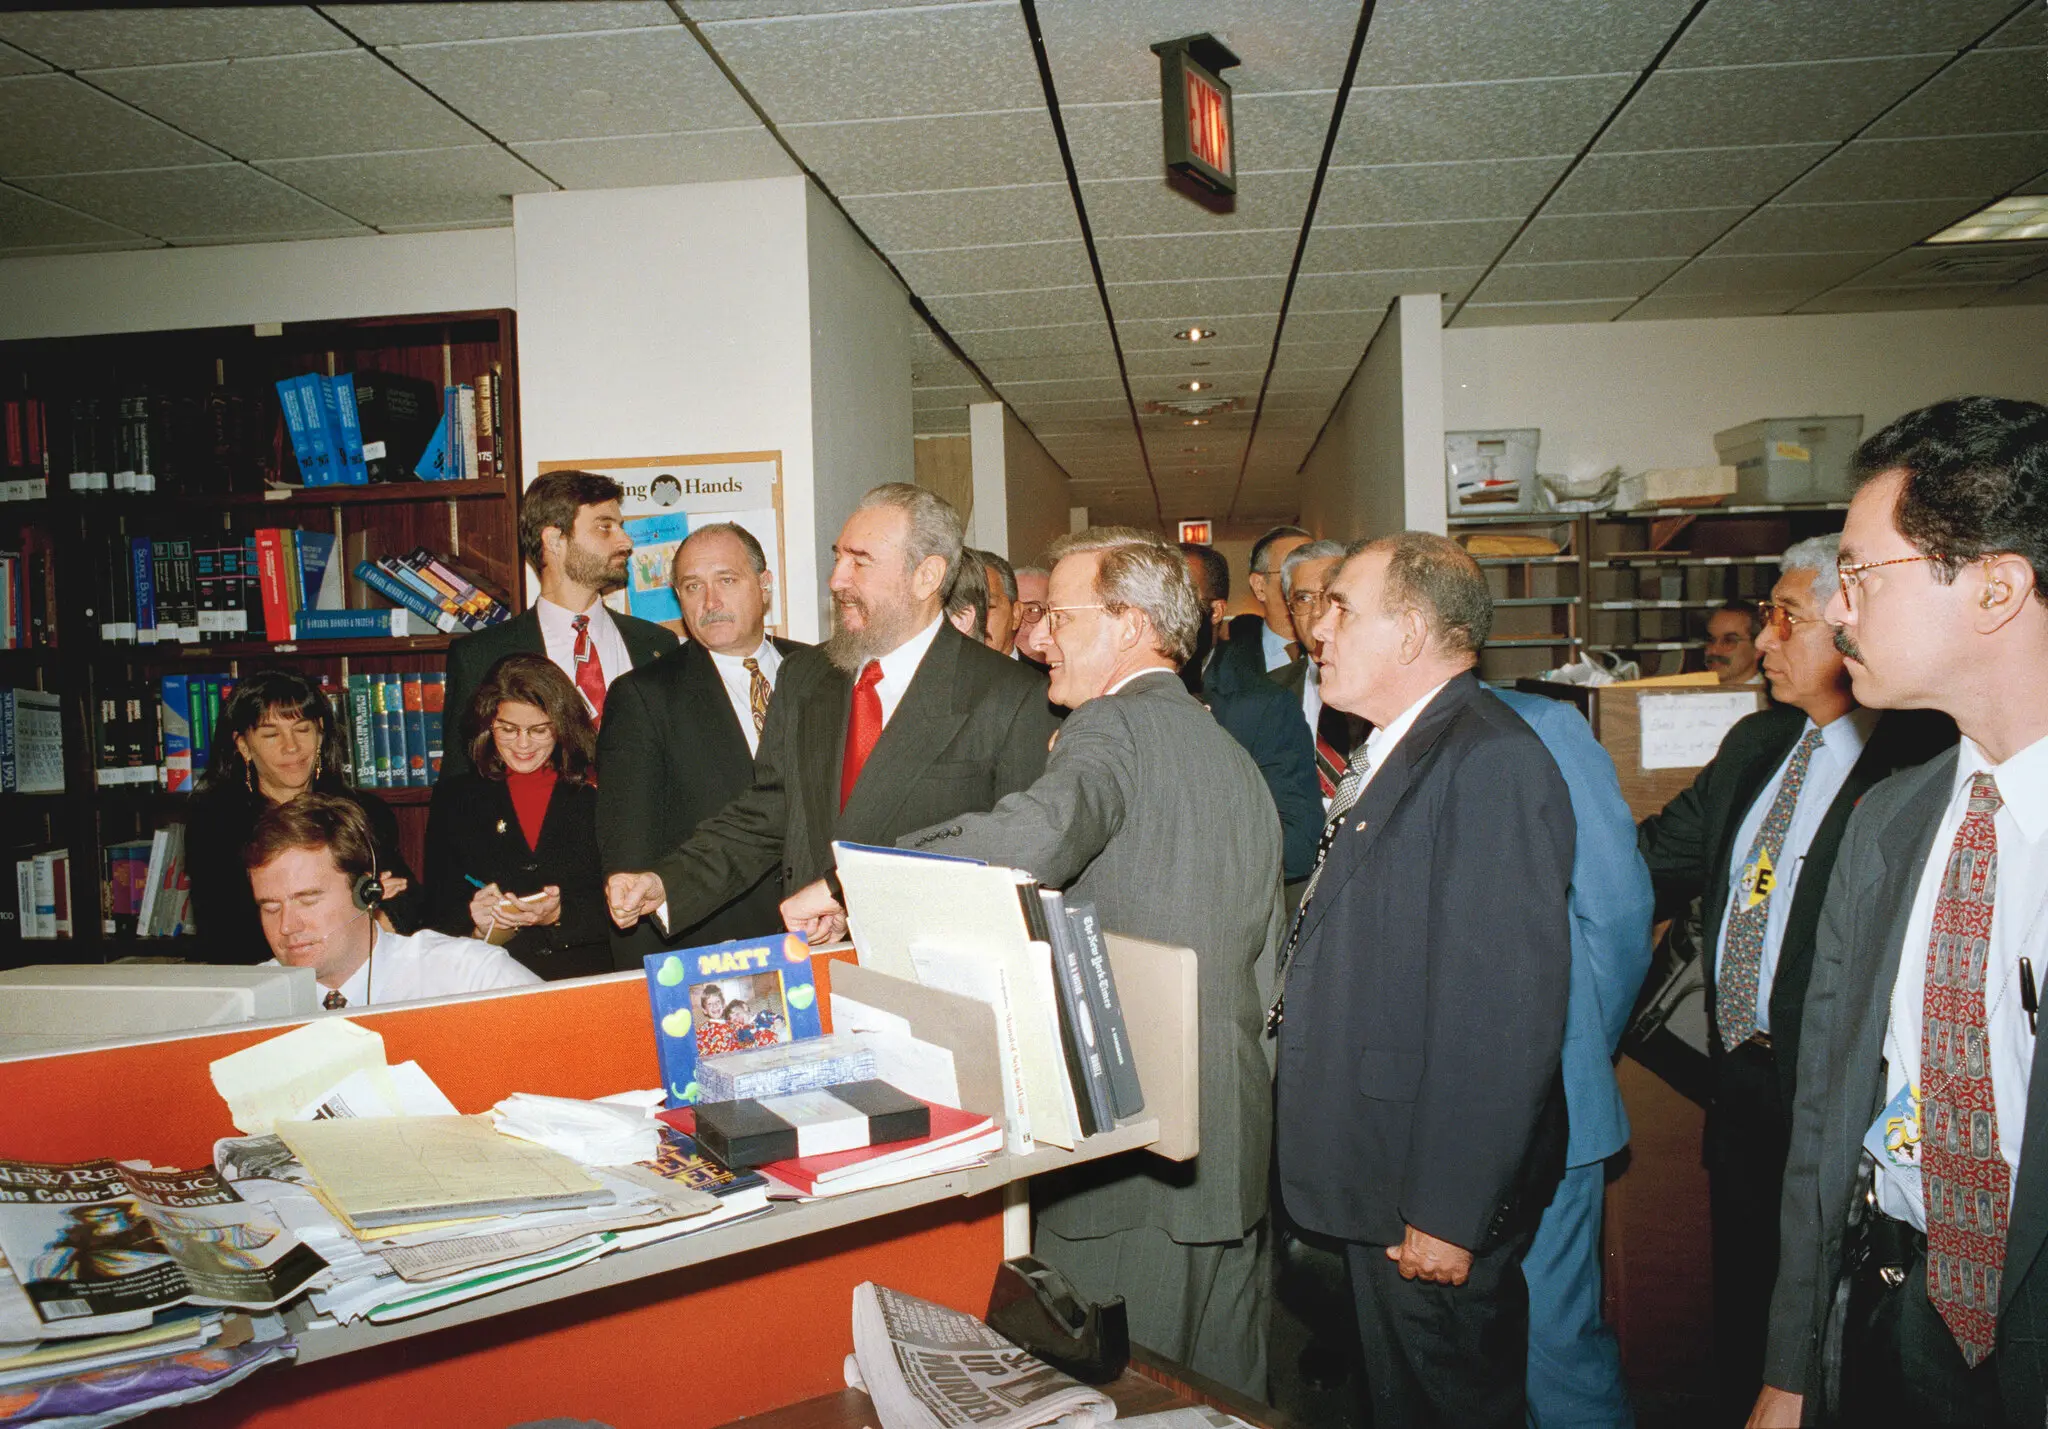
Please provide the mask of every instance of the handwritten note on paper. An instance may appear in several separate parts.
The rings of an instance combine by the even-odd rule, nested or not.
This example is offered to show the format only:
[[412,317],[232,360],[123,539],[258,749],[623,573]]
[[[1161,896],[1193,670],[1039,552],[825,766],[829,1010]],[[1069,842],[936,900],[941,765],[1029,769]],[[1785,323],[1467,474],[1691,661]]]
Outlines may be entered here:
[[1713,759],[1725,735],[1735,723],[1758,708],[1758,695],[1753,691],[1723,693],[1645,694],[1640,697],[1640,762],[1644,771],[1701,767]]

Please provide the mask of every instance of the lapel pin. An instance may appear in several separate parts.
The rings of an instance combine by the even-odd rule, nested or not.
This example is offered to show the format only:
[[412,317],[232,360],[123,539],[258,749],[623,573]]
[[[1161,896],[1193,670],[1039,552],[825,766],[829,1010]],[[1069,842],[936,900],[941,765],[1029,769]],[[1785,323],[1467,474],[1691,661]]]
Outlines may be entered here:
[[501,835],[507,833],[507,821],[501,818],[496,823],[495,832]]
[[1361,833],[1365,832],[1367,828],[1367,821],[1361,820],[1354,827],[1354,831]]

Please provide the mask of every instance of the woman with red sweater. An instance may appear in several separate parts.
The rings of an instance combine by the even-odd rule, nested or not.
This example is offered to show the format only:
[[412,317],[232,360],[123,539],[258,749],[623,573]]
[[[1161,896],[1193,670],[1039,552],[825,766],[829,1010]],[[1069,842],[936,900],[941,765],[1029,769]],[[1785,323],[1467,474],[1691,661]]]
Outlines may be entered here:
[[512,654],[492,665],[463,719],[473,770],[442,777],[434,789],[425,841],[430,925],[441,932],[489,939],[542,978],[552,980],[612,972],[609,933],[596,831],[595,732],[579,693],[555,665],[540,655]]

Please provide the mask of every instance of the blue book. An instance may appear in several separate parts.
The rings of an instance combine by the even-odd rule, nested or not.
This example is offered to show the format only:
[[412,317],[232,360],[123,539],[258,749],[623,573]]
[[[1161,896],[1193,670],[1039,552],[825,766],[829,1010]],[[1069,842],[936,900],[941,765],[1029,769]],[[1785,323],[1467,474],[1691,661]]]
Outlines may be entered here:
[[[822,1027],[808,944],[800,937],[781,933],[764,939],[746,940],[647,955],[644,961],[664,1088],[669,1106],[692,1105],[703,1097],[696,1074],[697,1058],[739,1049],[822,1036]],[[744,1018],[734,1019],[731,1011],[744,1003]]]
[[304,486],[320,485],[317,472],[317,454],[309,421],[311,415],[302,404],[301,394],[296,377],[277,380],[276,385],[292,447]]
[[445,702],[446,672],[426,672],[423,678],[424,733],[427,750],[428,782],[432,784],[438,781],[444,756]]
[[409,754],[404,713],[402,676],[394,671],[373,678],[381,679],[385,690],[385,718],[387,725],[387,736],[391,762],[390,782],[393,787],[404,787],[408,785]]
[[406,638],[430,634],[432,628],[407,608],[400,607],[395,609],[347,610],[310,609],[301,611],[295,623],[296,640]]
[[130,537],[131,573],[134,590],[137,642],[154,644],[157,639],[157,620],[154,549],[151,541],[144,537]]
[[442,633],[451,633],[463,627],[456,619],[371,561],[365,560],[358,563],[354,573],[356,578],[385,598],[417,615]]
[[385,684],[382,675],[363,676],[367,685],[368,712],[372,765],[369,777],[358,781],[364,785],[374,787],[390,787],[392,783],[393,764],[390,742],[390,728],[385,711]]
[[303,603],[300,610],[338,610],[344,607],[340,565],[332,560],[337,538],[332,531],[301,530],[295,534]]
[[327,379],[333,395],[342,459],[341,482],[348,485],[367,485],[369,481],[353,373],[343,373]]
[[191,703],[191,739],[193,766],[195,781],[208,768],[211,749],[211,727],[217,699],[216,676],[200,674],[190,677]]
[[310,443],[314,451],[318,481],[308,483],[328,486],[340,484],[343,466],[333,388],[322,375],[307,372],[296,379],[302,408],[306,413]]
[[415,465],[414,473],[420,480],[435,481],[454,479],[450,467],[449,427],[445,412]]
[[180,674],[167,674],[160,678],[160,691],[163,761],[162,787],[171,792],[189,792],[192,787],[194,768],[192,741],[191,677]]
[[681,619],[680,607],[670,581],[675,551],[690,532],[690,518],[687,513],[671,512],[624,521],[623,528],[635,545],[628,559],[628,612],[640,619],[655,621]]

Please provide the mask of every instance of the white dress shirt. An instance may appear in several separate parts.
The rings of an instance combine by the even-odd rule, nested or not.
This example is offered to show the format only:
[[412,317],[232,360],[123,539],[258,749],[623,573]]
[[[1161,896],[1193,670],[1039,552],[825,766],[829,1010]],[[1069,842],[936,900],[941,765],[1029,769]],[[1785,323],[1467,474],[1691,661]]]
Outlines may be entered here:
[[1287,652],[1288,638],[1276,633],[1269,624],[1261,623],[1262,648],[1267,672],[1291,663],[1291,657]]
[[[1977,744],[1963,737],[1949,801],[1920,877],[1900,959],[1885,1042],[1887,1104],[1904,1086],[1919,1084],[1926,962],[1935,905],[1955,836],[1966,813],[1973,775],[1986,770],[1994,776],[2003,802],[1994,819],[1998,859],[1985,985],[1991,1071],[2000,1149],[2016,1180],[2021,1157],[2035,1039],[2021,1003],[2018,961],[2029,957],[2038,979],[2044,969],[2044,929],[2048,916],[2048,737],[2039,740],[1994,767]],[[1885,1214],[1924,1230],[1926,1217],[1919,1164],[1902,1169],[1880,1161],[1876,1177],[1877,1202]]]
[[1312,659],[1306,662],[1302,696],[1302,711],[1313,738],[1318,733],[1320,716],[1323,708],[1323,701],[1320,691],[1319,665]]
[[885,729],[945,619],[942,615],[922,631],[888,654],[879,657],[882,673],[876,687]]
[[[450,936],[427,929],[404,937],[379,927],[371,955],[339,988],[348,1009],[540,984],[543,980],[498,947],[476,939]],[[323,999],[329,990],[323,984],[316,991]]]
[[772,692],[782,658],[772,641],[764,637],[758,649],[750,655],[728,655],[706,648],[722,681],[751,753],[758,753],[759,735],[752,716],[752,674],[745,668],[744,661],[749,658],[755,659]]
[[534,607],[541,629],[547,658],[565,673],[574,685],[576,674],[574,651],[577,636],[572,623],[579,613],[589,615],[588,629],[600,662],[606,688],[621,675],[633,668],[631,657],[608,608],[601,600],[594,601],[587,612],[573,612],[543,597],[536,597]]
[[[1775,867],[1775,881],[1769,895],[1757,987],[1756,1028],[1769,1033],[1769,996],[1798,882],[1812,840],[1860,756],[1882,712],[1859,707],[1822,728],[1822,741],[1813,751]],[[1730,847],[1727,904],[1714,953],[1717,976],[1726,954],[1727,940],[1735,911],[1739,909],[1746,862],[1764,821],[1779,793],[1798,741],[1751,804]],[[1799,740],[1815,727],[1809,718],[1800,729]]]
[[1367,736],[1364,747],[1364,757],[1368,765],[1359,785],[1359,798],[1363,798],[1364,793],[1399,743],[1427,706],[1439,695],[1450,681],[1446,680],[1428,691],[1384,727],[1375,727]]

